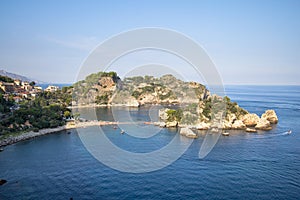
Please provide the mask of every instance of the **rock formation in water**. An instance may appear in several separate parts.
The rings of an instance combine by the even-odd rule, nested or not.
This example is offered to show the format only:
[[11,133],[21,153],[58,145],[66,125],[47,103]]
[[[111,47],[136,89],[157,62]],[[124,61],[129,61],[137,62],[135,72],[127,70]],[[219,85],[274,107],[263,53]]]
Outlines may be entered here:
[[164,105],[176,105],[178,108],[165,108],[160,110],[159,114],[160,122],[156,122],[155,124],[162,127],[179,127],[192,128],[201,130],[205,130],[213,128],[220,129],[237,129],[246,130],[249,132],[256,132],[256,130],[268,130],[272,129],[271,124],[277,123],[278,119],[274,110],[267,110],[260,118],[257,114],[251,113],[240,107],[236,102],[232,102],[229,97],[222,97],[215,95],[211,95],[204,85],[194,82],[185,82],[176,78],[171,75],[165,75],[159,78],[148,76],[143,77],[139,76],[126,78],[122,81],[115,72],[98,72],[100,73],[90,75],[84,80],[74,84],[74,93],[73,97],[75,105],[91,105],[114,106],[132,106],[136,107],[149,104]]

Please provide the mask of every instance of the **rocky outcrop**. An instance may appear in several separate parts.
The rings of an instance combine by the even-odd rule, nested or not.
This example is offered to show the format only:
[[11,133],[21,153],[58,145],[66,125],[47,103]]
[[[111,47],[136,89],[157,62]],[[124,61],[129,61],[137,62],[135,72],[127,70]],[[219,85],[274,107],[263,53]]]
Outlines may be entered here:
[[260,119],[255,127],[256,129],[263,130],[271,130],[272,128],[272,127],[269,121],[265,119]]
[[164,121],[168,120],[168,116],[167,111],[171,109],[165,108],[167,109],[160,109],[158,113],[159,114],[159,118]]
[[222,122],[222,128],[225,129],[231,129],[232,127],[232,122],[225,120]]
[[246,128],[246,126],[243,122],[242,120],[235,120],[233,124],[232,125],[232,129],[242,130]]
[[244,115],[242,119],[243,122],[246,126],[251,127],[252,127],[256,126],[260,119],[258,115],[253,113],[249,113],[249,114]]
[[253,128],[246,128],[245,132],[246,130],[246,132],[255,133],[257,132],[257,130]]
[[265,113],[262,114],[261,119],[265,119],[269,121],[271,124],[275,124],[278,123],[278,118],[275,111],[273,110],[266,110]]
[[177,121],[172,121],[170,122],[166,122],[165,126],[168,127],[177,127],[178,123]]
[[[161,105],[165,105],[170,107],[159,110],[159,118],[161,122],[154,123],[161,127],[182,127],[201,130],[208,130],[212,128],[225,129],[236,129],[245,130],[248,132],[253,132],[257,129],[264,130],[268,130],[272,128],[271,124],[275,124],[279,121],[274,110],[267,110],[260,118],[257,114],[251,113],[240,107],[236,102],[232,102],[228,96],[222,97],[215,94],[211,94],[204,85],[194,82],[186,82],[178,79],[171,75],[165,75],[159,78],[148,76],[127,77],[122,82],[115,72],[98,72],[100,73],[90,75],[84,80],[74,84],[74,89],[76,94],[82,94],[83,97],[87,96],[91,102],[82,101],[85,105],[93,103],[99,104],[105,106],[132,106],[136,107],[150,104]],[[181,105],[180,108],[170,106],[175,105]]]
[[198,137],[197,134],[194,133],[191,129],[187,128],[181,128],[180,130],[180,134],[185,136],[189,138],[197,138]]
[[8,180],[1,179],[0,180],[0,185],[2,185],[8,182],[6,181]]
[[208,130],[210,128],[210,124],[209,123],[201,122],[199,124],[198,122],[195,126],[196,129],[201,130]]

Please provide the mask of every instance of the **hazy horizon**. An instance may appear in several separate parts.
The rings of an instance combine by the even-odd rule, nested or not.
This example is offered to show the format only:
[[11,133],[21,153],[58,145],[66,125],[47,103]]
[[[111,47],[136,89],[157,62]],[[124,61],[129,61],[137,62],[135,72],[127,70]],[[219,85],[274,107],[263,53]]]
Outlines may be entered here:
[[[121,32],[144,27],[158,27],[177,31],[191,38],[205,50],[215,65],[225,85],[300,85],[300,36],[300,2],[291,0],[285,1],[220,1],[146,1],[87,1],[83,2],[63,1],[32,1],[0,1],[0,22],[2,29],[0,36],[0,69],[46,82],[59,83],[72,83],[76,81],[81,65],[93,49],[108,38]],[[118,71],[122,74],[127,72],[133,63],[141,63],[158,62],[166,63],[173,69],[183,74],[186,79],[201,82],[202,80],[180,62],[168,56],[146,52],[144,56],[132,57],[113,64],[110,71]],[[121,66],[121,70],[114,70]]]

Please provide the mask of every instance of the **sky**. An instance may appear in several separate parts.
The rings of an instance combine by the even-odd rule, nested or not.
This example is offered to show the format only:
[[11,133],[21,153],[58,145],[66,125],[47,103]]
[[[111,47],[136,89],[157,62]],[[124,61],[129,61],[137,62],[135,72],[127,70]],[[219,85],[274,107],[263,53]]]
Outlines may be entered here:
[[[204,49],[215,65],[222,79],[224,84],[261,85],[300,85],[300,0],[244,1],[205,0],[185,1],[155,0],[85,1],[66,1],[0,0],[0,69],[53,83],[71,83],[76,81],[82,65],[91,52],[101,43],[111,37],[125,31],[146,27],[154,27],[170,29],[183,34],[194,40]],[[121,71],[130,73],[129,65],[135,59],[148,58],[144,62],[145,66],[150,63],[149,59],[153,56],[153,64],[173,57],[145,51],[143,55],[131,56],[131,61],[124,59],[112,65],[122,67]],[[167,64],[179,73],[184,72],[188,79],[198,81],[193,72],[175,58]]]

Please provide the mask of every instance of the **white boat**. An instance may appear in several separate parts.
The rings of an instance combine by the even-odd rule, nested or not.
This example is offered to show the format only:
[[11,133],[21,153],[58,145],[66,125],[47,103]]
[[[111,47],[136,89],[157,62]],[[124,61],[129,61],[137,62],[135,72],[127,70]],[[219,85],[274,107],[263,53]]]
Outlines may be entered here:
[[291,134],[292,132],[290,129],[287,133],[287,134]]
[[223,132],[222,135],[225,136],[229,136],[229,133],[227,132]]

